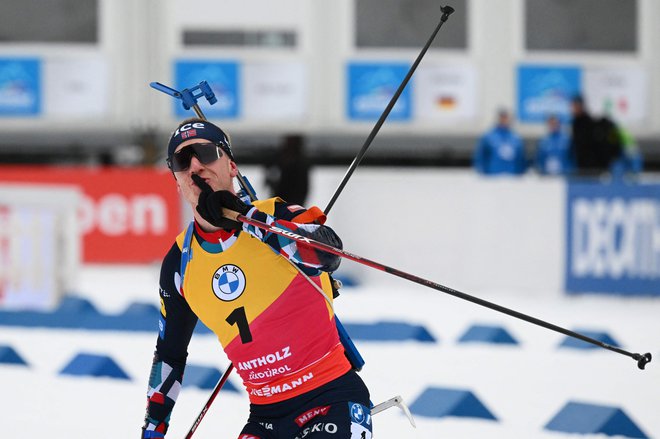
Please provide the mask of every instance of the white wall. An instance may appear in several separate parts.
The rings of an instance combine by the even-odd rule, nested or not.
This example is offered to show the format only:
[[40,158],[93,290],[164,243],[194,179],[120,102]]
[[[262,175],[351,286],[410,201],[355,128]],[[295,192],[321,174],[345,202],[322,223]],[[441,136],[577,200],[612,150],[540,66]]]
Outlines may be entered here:
[[[564,249],[564,201],[565,185],[562,179],[542,178],[538,176],[487,178],[476,175],[470,170],[457,171],[433,168],[358,168],[330,212],[327,224],[334,228],[342,238],[346,251],[468,293],[472,290],[529,294],[555,293],[563,289]],[[325,209],[347,168],[315,168],[312,175],[312,189],[307,203]],[[365,282],[403,282],[386,273],[344,260],[339,272],[356,275]],[[269,194],[261,184],[261,169],[246,167],[240,170],[254,185],[259,197],[264,198]]]

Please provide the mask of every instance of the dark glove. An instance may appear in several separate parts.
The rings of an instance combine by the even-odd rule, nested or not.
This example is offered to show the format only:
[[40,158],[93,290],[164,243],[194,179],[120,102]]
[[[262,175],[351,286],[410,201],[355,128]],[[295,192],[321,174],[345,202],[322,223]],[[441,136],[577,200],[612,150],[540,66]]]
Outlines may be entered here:
[[242,228],[242,224],[238,222],[223,216],[223,208],[229,210],[236,212],[245,216],[251,207],[240,200],[237,196],[227,190],[215,191],[197,174],[193,174],[192,178],[194,182],[201,190],[196,209],[203,219],[215,226],[228,230],[238,230]]

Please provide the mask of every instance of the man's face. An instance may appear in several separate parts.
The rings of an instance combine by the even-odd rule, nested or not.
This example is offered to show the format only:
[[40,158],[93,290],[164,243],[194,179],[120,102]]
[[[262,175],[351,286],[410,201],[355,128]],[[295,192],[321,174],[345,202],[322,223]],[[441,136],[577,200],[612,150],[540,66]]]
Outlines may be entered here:
[[510,125],[510,117],[508,113],[500,113],[498,116],[498,125],[502,127],[509,127]]
[[584,107],[582,103],[577,101],[572,101],[571,104],[571,111],[574,116],[576,115],[580,115],[584,112]]
[[[201,191],[194,182],[191,177],[194,173],[203,178],[215,191],[220,190],[227,190],[235,194],[233,179],[238,173],[236,165],[228,156],[225,152],[220,149],[222,156],[218,159],[206,164],[201,163],[194,154],[191,159],[189,169],[174,173],[177,183],[178,189],[185,199],[195,209],[199,195]],[[179,151],[189,145],[196,143],[210,143],[210,141],[203,139],[196,138],[187,140],[179,145],[175,152]]]

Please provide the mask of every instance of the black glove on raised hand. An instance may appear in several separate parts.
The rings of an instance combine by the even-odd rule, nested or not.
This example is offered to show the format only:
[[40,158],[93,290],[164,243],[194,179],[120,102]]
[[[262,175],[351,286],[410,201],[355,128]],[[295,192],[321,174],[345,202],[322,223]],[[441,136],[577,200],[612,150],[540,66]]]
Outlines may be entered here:
[[198,174],[193,174],[192,178],[194,182],[201,190],[196,209],[200,216],[211,224],[218,227],[228,230],[238,230],[242,228],[241,222],[236,221],[228,218],[223,215],[223,208],[236,212],[245,216],[250,209],[250,206],[241,201],[239,197],[228,191],[224,190],[214,192],[212,188]]

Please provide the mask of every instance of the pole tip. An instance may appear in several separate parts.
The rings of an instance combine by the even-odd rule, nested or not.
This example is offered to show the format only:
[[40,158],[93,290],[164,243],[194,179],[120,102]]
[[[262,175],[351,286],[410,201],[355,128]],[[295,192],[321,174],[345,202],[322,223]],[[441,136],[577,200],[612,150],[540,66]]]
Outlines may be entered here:
[[651,353],[645,353],[644,355],[636,354],[633,358],[637,360],[637,362],[638,368],[644,370],[647,363],[648,363],[652,360],[652,356]]
[[448,16],[452,14],[455,10],[453,7],[446,5],[448,6],[445,6],[441,7],[441,12],[446,16]]

